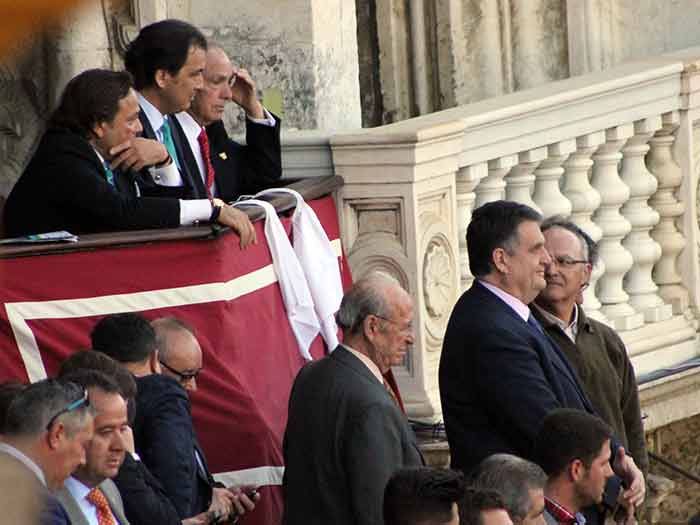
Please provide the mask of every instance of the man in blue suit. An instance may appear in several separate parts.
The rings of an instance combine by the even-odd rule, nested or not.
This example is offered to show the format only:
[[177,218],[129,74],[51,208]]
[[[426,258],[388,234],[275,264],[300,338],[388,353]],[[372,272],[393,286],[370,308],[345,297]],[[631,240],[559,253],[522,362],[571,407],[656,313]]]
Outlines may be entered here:
[[[476,209],[466,232],[471,273],[477,278],[473,285],[458,301],[451,315],[445,335],[439,371],[440,391],[453,468],[469,471],[488,455],[506,452],[534,461],[533,444],[545,416],[556,408],[571,408],[593,413],[593,409],[567,359],[557,346],[546,336],[538,322],[530,314],[528,305],[545,286],[545,267],[551,263],[540,228],[541,215],[527,206],[509,201],[495,201]],[[641,472],[619,444],[615,441],[613,453],[613,468],[630,486],[623,494],[629,503],[639,506],[644,498],[644,480]]]

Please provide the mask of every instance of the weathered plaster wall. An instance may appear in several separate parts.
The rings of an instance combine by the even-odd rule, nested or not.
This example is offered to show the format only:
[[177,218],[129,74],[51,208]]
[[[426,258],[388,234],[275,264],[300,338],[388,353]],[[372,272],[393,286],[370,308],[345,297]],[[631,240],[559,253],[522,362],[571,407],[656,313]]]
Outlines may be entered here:
[[[355,14],[354,0],[292,0],[284,2],[273,0],[261,0],[255,3],[239,0],[223,3],[217,0],[199,0],[191,9],[191,21],[203,29],[207,35],[221,43],[236,64],[246,67],[252,74],[264,98],[281,99],[283,121],[287,127],[333,129],[355,128],[361,125]],[[235,107],[229,107],[225,121],[232,127],[239,127],[235,122],[241,115]]]

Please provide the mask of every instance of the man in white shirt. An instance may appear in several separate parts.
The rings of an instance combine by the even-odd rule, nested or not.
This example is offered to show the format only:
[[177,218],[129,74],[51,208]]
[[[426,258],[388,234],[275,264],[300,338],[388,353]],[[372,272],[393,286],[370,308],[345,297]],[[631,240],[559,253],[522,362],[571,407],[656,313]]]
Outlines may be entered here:
[[[190,172],[198,174],[204,186],[195,185],[195,189],[203,189],[204,193],[196,194],[198,198],[218,197],[227,202],[233,201],[243,194],[253,194],[274,184],[281,176],[280,121],[264,108],[258,99],[255,84],[247,70],[235,68],[224,50],[217,44],[210,41],[207,47],[203,88],[196,91],[189,111],[178,113],[175,118],[185,137],[184,162],[189,164]],[[246,145],[242,145],[230,139],[222,121],[225,106],[232,101],[246,113]]]
[[79,384],[88,391],[92,405],[96,413],[94,420],[94,434],[86,449],[86,462],[77,468],[56,493],[67,513],[73,525],[130,525],[124,514],[122,499],[117,488],[110,478],[116,476],[123,461],[126,451],[126,442],[130,433],[127,417],[127,405],[115,381],[101,372],[94,370],[80,370],[64,377],[64,380]]
[[[0,457],[6,462],[26,471],[37,483],[26,487],[34,491],[43,499],[42,524],[60,523],[66,516],[65,512],[49,491],[57,489],[75,469],[86,461],[86,447],[93,435],[93,417],[86,392],[76,384],[55,380],[43,380],[28,386],[12,400],[7,412],[3,440],[0,444]],[[1,492],[8,492],[12,487],[0,486]],[[17,482],[4,477],[2,481]]]

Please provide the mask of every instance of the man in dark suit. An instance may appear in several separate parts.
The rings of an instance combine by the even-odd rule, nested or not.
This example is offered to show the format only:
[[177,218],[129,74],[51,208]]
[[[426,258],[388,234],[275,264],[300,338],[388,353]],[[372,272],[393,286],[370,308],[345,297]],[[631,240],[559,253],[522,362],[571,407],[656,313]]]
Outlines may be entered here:
[[[0,459],[3,464],[19,471],[20,476],[2,477],[1,493],[9,495],[21,479],[31,481],[23,485],[24,489],[31,491],[42,500],[40,521],[41,525],[51,525],[57,523],[70,523],[65,511],[50,491],[57,489],[75,469],[86,461],[85,449],[93,434],[93,416],[85,391],[77,385],[55,380],[43,380],[28,386],[12,400],[6,414],[3,441],[0,445]],[[4,516],[14,522],[24,522],[25,516],[20,520],[12,520],[10,514]]]
[[[177,113],[174,120],[185,138],[185,160],[191,172],[198,174],[203,185],[195,187],[205,193],[196,193],[197,198],[218,197],[227,202],[233,201],[242,194],[252,194],[271,186],[281,177],[280,120],[263,107],[257,97],[256,86],[249,73],[244,69],[235,69],[224,50],[216,44],[208,42],[203,88],[197,91],[188,112]],[[232,101],[243,109],[246,115],[246,146],[242,145],[230,139],[222,121],[225,105]]]
[[92,406],[96,413],[94,420],[94,434],[87,447],[85,463],[77,468],[56,493],[73,525],[110,524],[128,525],[121,496],[112,479],[117,473],[125,457],[127,440],[130,433],[127,422],[127,405],[116,382],[111,378],[101,372],[94,370],[79,370],[64,377],[63,381],[69,381],[79,385],[88,392]]
[[355,283],[344,296],[336,319],[344,332],[344,341],[329,356],[304,366],[295,379],[290,398],[288,419],[283,446],[285,469],[283,484],[285,507],[283,521],[285,525],[317,524],[354,525],[383,524],[382,511],[383,493],[390,476],[401,467],[422,465],[422,460],[411,427],[382,375],[392,366],[401,363],[413,341],[413,307],[411,297],[390,277],[374,274]]
[[234,490],[217,490],[207,465],[205,456],[197,441],[192,421],[189,397],[181,384],[173,378],[162,375],[155,333],[147,320],[135,314],[118,314],[105,317],[94,328],[91,336],[94,349],[105,353],[119,362],[135,375],[137,384],[136,413],[133,427],[136,452],[153,475],[159,480],[181,519],[185,519],[207,512],[216,517],[227,517],[236,511],[239,515],[255,507],[246,495]]
[[61,230],[80,233],[179,226],[199,220],[214,220],[230,226],[241,235],[241,246],[255,241],[255,233],[246,215],[229,206],[219,206],[216,214],[209,200],[185,201],[172,198],[163,199],[139,197],[139,184],[132,174],[109,166],[113,157],[110,152],[116,145],[138,141],[141,129],[137,99],[129,73],[95,69],[83,72],[69,82],[64,92],[59,106],[50,119],[49,127],[32,159],[8,197],[4,210],[6,232],[10,237]]
[[[562,407],[573,408],[592,413],[593,409],[567,359],[545,334],[530,313],[528,305],[545,286],[545,267],[550,261],[539,226],[542,217],[535,210],[515,202],[495,201],[475,210],[467,234],[470,268],[476,279],[473,285],[458,301],[451,315],[445,335],[439,371],[440,392],[453,467],[468,471],[489,455],[503,451],[533,460],[533,443],[545,416],[554,409]],[[644,497],[644,478],[631,457],[625,455],[624,447],[615,446],[613,469],[630,483],[625,496],[640,504]]]

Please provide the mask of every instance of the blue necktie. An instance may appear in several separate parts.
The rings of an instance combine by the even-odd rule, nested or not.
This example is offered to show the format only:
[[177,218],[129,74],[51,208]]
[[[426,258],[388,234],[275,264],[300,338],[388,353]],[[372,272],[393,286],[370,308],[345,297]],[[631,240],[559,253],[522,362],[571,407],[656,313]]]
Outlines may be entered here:
[[115,186],[114,174],[113,173],[109,166],[109,163],[106,161],[103,162],[106,178],[107,181],[110,185]]
[[180,165],[179,160],[177,156],[168,119],[164,119],[163,123],[160,129],[163,138],[163,142],[170,156],[177,166],[178,170],[180,170]]

